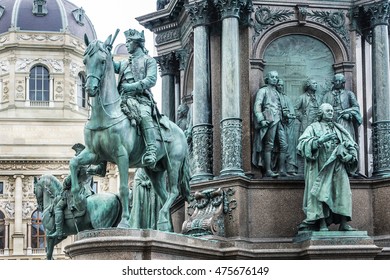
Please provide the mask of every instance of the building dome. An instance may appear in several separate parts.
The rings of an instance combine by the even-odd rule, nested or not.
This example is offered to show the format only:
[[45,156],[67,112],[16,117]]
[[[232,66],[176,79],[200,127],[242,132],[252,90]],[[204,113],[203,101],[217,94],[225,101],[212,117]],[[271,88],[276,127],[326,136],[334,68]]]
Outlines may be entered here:
[[67,32],[82,39],[86,33],[90,39],[96,39],[96,32],[91,22],[85,13],[82,7],[78,7],[72,3],[66,0],[0,0],[0,34],[10,30],[30,31],[53,32]]
[[115,54],[113,55],[126,55],[126,56],[128,55],[128,51],[126,47],[126,44],[122,43],[118,44],[115,48],[113,53]]

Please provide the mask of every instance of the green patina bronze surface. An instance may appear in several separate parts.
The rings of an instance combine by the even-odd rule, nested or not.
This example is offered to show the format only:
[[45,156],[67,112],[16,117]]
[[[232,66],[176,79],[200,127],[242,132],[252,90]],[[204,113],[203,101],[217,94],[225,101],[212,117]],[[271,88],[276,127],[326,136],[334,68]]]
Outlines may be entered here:
[[[188,200],[189,194],[189,182],[190,178],[188,162],[188,147],[186,138],[182,130],[175,124],[159,114],[151,95],[150,87],[154,85],[157,74],[156,64],[151,57],[147,56],[143,46],[143,32],[128,29],[125,33],[127,40],[127,47],[130,54],[129,61],[119,65],[113,62],[111,51],[113,41],[110,35],[105,42],[97,40],[90,42],[86,36],[85,41],[87,46],[84,56],[87,77],[85,87],[86,91],[91,99],[91,116],[85,126],[84,133],[85,149],[70,161],[70,167],[72,179],[72,190],[78,188],[76,180],[78,166],[111,162],[118,166],[120,184],[119,189],[119,194],[122,205],[122,217],[118,227],[130,228],[128,173],[129,168],[142,167],[149,178],[156,193],[162,204],[158,217],[157,230],[173,231],[170,213],[170,207],[179,195]],[[124,101],[128,104],[130,100],[135,101],[130,103],[138,105],[141,121],[139,130],[137,122],[131,121],[122,110]],[[115,72],[119,72],[119,91],[116,83]],[[149,123],[153,117],[153,124]]]

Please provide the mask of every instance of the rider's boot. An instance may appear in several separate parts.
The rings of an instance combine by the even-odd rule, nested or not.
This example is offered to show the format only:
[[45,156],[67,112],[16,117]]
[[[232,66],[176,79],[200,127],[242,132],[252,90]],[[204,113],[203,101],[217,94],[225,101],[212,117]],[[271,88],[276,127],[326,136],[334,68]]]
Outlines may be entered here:
[[64,236],[63,229],[64,218],[64,214],[62,210],[58,210],[60,211],[55,211],[55,221],[56,231],[53,233],[48,235],[47,237],[56,237],[59,239],[60,239]]
[[152,168],[155,166],[157,158],[156,154],[157,150],[156,145],[156,140],[154,132],[153,119],[149,116],[145,116],[141,121],[141,128],[145,141],[146,146],[146,150],[143,156],[142,157],[142,164]]

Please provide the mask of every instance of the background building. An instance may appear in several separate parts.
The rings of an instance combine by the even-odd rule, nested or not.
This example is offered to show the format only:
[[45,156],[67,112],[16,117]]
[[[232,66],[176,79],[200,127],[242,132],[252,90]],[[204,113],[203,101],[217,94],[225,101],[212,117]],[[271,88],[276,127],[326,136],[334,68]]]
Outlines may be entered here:
[[[75,154],[71,147],[76,143],[83,143],[83,128],[89,114],[88,99],[83,88],[85,77],[83,61],[84,45],[84,34],[87,34],[90,40],[96,39],[95,29],[83,9],[65,0],[46,1],[42,0],[0,0],[0,7],[0,258],[15,259],[36,259],[45,258],[45,235],[40,221],[33,189],[34,176],[45,174],[52,174],[62,181],[69,173],[69,159]],[[95,178],[94,186],[97,191],[117,191],[115,166],[109,166],[108,176],[104,178]],[[63,258],[63,247],[70,242],[70,237],[55,248],[56,258]],[[118,46],[114,53],[122,52],[127,53],[126,48]]]

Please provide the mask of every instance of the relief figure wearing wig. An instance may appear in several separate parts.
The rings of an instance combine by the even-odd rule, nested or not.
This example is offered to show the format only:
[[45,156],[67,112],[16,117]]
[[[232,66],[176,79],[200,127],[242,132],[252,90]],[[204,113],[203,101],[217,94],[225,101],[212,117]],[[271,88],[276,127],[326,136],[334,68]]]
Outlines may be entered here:
[[114,62],[115,73],[119,74],[118,77],[118,89],[123,101],[122,108],[124,111],[128,110],[125,104],[129,105],[135,103],[139,114],[139,123],[146,145],[146,150],[142,158],[142,162],[145,166],[154,167],[156,163],[156,140],[153,128],[153,112],[155,108],[155,102],[152,94],[150,90],[156,84],[157,76],[157,65],[156,60],[148,55],[144,45],[145,40],[143,31],[139,32],[133,29],[130,29],[124,32],[126,39],[126,47],[129,53],[129,59],[118,62]]
[[333,121],[334,109],[329,103],[323,103],[319,108],[319,115],[318,120],[307,127],[299,139],[297,149],[299,154],[304,158],[305,162],[304,174],[305,178],[305,187],[303,203],[303,208],[306,218],[299,227],[299,231],[327,231],[330,224],[339,224],[339,231],[351,231],[356,230],[346,223],[351,220],[352,212],[352,197],[348,173],[356,171],[358,164],[357,149],[358,147],[350,133],[341,125]]

